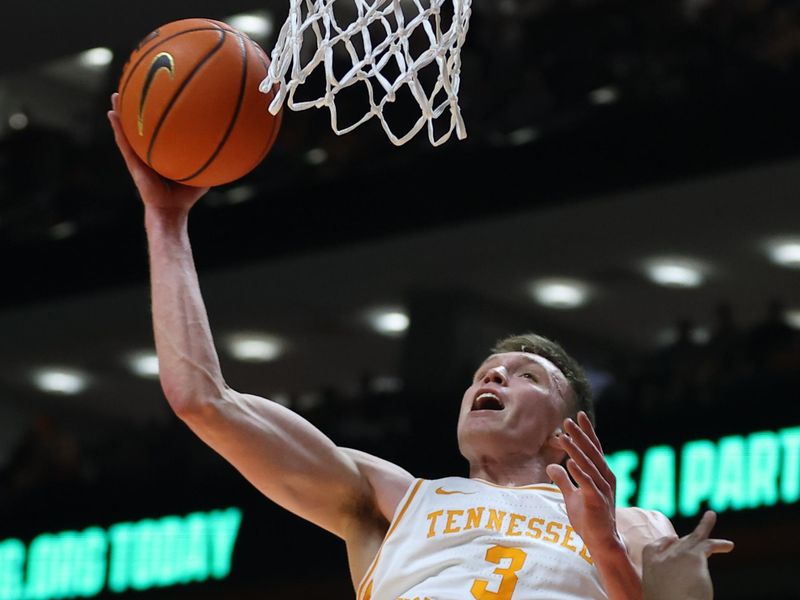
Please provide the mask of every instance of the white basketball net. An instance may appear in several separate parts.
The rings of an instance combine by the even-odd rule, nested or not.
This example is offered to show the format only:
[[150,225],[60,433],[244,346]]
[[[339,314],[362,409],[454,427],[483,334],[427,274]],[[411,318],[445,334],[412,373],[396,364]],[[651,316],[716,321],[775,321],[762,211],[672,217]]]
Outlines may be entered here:
[[[460,140],[467,136],[458,101],[461,63],[460,50],[467,34],[472,0],[340,0],[354,3],[356,20],[338,24],[334,9],[334,0],[290,0],[289,14],[274,47],[269,71],[260,88],[263,93],[278,88],[268,110],[276,115],[286,100],[293,111],[329,107],[332,130],[339,135],[348,133],[371,118],[377,117],[390,140],[397,145],[405,144],[426,125],[431,144],[437,146],[448,140],[454,130]],[[402,86],[408,86],[422,113],[411,129],[401,136],[395,134],[384,116],[384,107],[394,102]],[[342,129],[337,122],[336,94],[360,82],[365,82],[370,108],[359,120]],[[326,82],[324,95],[311,100],[295,101],[295,92],[321,63],[324,68]],[[417,76],[428,65],[438,65],[438,80],[428,94]],[[431,46],[425,51],[413,57],[409,39],[418,29],[426,34]],[[351,67],[339,78],[334,73],[334,51],[338,62],[349,56]],[[303,65],[305,56],[311,53],[308,48],[303,53],[303,40],[310,30],[317,42],[312,55]],[[437,137],[433,123],[449,111],[449,128]],[[453,12],[452,19],[441,13],[444,5]],[[443,31],[443,21],[450,21],[449,27]],[[291,77],[286,78],[291,66]]]

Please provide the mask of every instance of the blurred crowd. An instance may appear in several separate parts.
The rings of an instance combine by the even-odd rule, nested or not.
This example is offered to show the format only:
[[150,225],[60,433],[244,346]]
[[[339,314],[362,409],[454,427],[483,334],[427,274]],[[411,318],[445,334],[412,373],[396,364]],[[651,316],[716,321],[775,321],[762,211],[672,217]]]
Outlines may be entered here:
[[[795,399],[800,385],[800,331],[786,323],[783,303],[773,299],[763,319],[747,328],[737,323],[734,306],[724,303],[716,307],[714,327],[701,332],[689,318],[675,324],[674,340],[648,356],[635,356],[619,361],[596,396],[598,424],[608,448],[614,449],[626,444],[646,444],[678,438],[706,437],[800,424],[800,409]],[[91,486],[125,489],[130,481],[161,481],[180,495],[181,482],[208,479],[211,473],[226,474],[230,467],[205,447],[175,418],[168,425],[128,427],[87,444],[51,415],[40,414],[0,470],[0,509],[18,505],[15,498],[27,506],[44,490]],[[455,438],[449,422],[432,427],[442,434],[420,446],[409,443],[422,429],[416,424],[429,413],[418,408],[436,400],[406,399],[398,381],[375,380],[365,375],[360,388],[349,395],[333,388],[284,400],[342,445],[356,447],[392,459],[413,461],[416,455],[430,456],[438,443],[442,448],[442,456],[454,457]],[[439,467],[461,472],[464,465],[441,463]],[[456,419],[455,403],[446,408]]]
[[656,353],[637,360],[614,376],[614,383],[603,390],[598,399],[599,422],[607,429],[620,429],[615,420],[639,424],[642,444],[655,435],[664,440],[678,432],[682,435],[706,437],[731,433],[747,433],[761,427],[776,427],[800,423],[800,411],[796,399],[800,383],[800,330],[791,327],[785,318],[786,308],[780,300],[770,300],[762,320],[748,327],[736,322],[734,305],[723,303],[716,306],[713,326],[708,330],[700,330],[691,319],[682,319],[674,326],[674,338]]

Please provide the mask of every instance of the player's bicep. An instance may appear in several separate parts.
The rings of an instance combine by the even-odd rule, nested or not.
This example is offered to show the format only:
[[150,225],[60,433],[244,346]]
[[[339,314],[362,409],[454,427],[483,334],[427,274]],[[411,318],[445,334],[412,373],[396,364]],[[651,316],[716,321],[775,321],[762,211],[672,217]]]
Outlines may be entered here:
[[203,409],[183,418],[198,436],[227,460],[258,489],[273,501],[301,517],[343,537],[349,528],[352,518],[373,501],[370,486],[353,459],[307,420],[281,405],[259,397],[228,390],[223,397],[207,403]]

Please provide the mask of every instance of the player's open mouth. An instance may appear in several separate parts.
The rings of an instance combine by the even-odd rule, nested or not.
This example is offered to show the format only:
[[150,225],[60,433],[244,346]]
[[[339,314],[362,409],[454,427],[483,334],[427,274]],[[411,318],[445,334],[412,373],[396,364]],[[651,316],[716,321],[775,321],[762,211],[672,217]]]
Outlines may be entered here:
[[492,393],[488,392],[484,392],[477,395],[472,404],[471,411],[490,410],[500,411],[504,409],[504,406],[499,397]]

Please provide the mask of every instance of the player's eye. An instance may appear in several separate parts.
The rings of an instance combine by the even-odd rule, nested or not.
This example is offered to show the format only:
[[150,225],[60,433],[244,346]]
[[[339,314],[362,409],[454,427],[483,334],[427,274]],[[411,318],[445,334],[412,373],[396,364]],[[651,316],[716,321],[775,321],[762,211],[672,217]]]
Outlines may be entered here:
[[537,377],[532,373],[528,372],[523,372],[521,375],[522,377],[527,378],[533,381],[538,381]]

